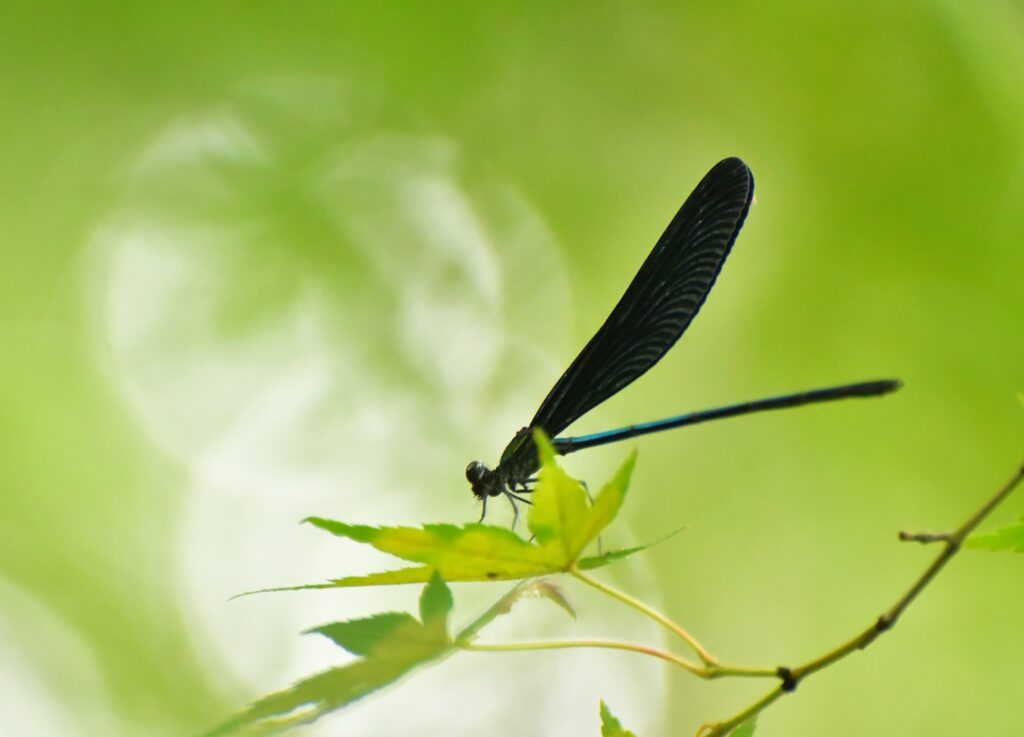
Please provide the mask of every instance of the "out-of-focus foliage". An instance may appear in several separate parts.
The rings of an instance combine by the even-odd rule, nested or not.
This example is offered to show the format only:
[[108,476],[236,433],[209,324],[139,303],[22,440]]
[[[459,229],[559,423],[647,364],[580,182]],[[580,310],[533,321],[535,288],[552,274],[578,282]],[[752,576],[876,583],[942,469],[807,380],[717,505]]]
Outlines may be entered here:
[[[623,575],[689,628],[744,662],[791,662],[867,625],[928,553],[895,542],[898,529],[943,529],[976,503],[1020,455],[1024,248],[1024,23],[1020,3],[900,3],[450,3],[126,4],[4,2],[0,8],[0,248],[0,682],[0,732],[31,736],[194,734],[242,703],[327,663],[293,633],[317,623],[415,607],[405,598],[370,603],[354,591],[226,600],[279,581],[328,579],[354,555],[292,523],[312,515],[401,526],[424,519],[463,525],[478,516],[462,474],[469,459],[492,462],[606,314],[685,195],[715,160],[738,154],[754,169],[759,198],[708,302],[678,347],[641,381],[579,423],[579,434],[740,399],[846,381],[896,375],[907,387],[889,399],[725,422],[635,441],[646,460],[633,479],[627,526],[658,532],[688,526],[680,541],[623,564]],[[809,690],[759,723],[758,735],[862,734],[1016,733],[1024,647],[1018,626],[1024,605],[1016,556],[964,556],[883,647],[835,668],[832,687]],[[509,658],[485,679],[448,670],[414,695],[403,686],[355,709],[334,731],[398,736],[388,718],[416,697],[423,729],[452,731],[486,717],[491,735],[537,733],[557,719],[564,734],[596,734],[595,699],[611,694],[638,735],[693,731],[704,714],[729,714],[750,695],[617,660],[612,667],[545,659],[564,689],[532,688],[525,659]],[[622,455],[597,449],[570,459],[573,477],[607,479]],[[1021,516],[1015,500],[993,527]]]
[[1004,551],[1020,553],[1024,553],[1024,518],[1015,523],[987,533],[977,534],[968,539],[967,546],[975,548],[996,551]]
[[261,698],[249,708],[211,732],[207,736],[235,734],[271,734],[314,721],[321,715],[350,704],[395,681],[416,668],[450,653],[453,643],[448,633],[448,617],[453,604],[451,592],[437,575],[424,588],[420,598],[420,620],[404,613],[388,613],[361,620],[332,623],[310,630],[323,635],[362,659],[343,667],[334,668],[305,679],[288,689]]
[[756,727],[756,721],[752,720],[741,725],[731,733],[730,737],[753,737]]

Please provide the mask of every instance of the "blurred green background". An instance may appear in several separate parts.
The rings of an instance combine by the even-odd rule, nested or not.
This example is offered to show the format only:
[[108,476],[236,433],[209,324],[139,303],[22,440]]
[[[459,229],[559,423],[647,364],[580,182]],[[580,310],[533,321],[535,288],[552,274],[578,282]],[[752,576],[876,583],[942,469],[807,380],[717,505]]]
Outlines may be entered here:
[[[0,245],[0,423],[0,733],[20,736],[193,734],[253,697],[341,657],[298,631],[383,606],[368,594],[227,602],[238,590],[359,572],[365,562],[295,525],[307,513],[371,523],[472,519],[476,515],[462,471],[473,457],[490,463],[609,310],[684,197],[717,159],[738,154],[755,171],[758,201],[709,301],[683,342],[649,375],[576,426],[584,432],[712,405],[832,383],[895,376],[907,384],[895,397],[745,419],[643,439],[626,525],[638,540],[689,527],[616,582],[660,604],[728,662],[792,663],[818,655],[868,624],[919,572],[932,552],[896,543],[896,530],[951,527],[1010,473],[1024,448],[1024,288],[1024,5],[953,2],[899,3],[542,3],[34,4],[5,2],[0,10]],[[970,553],[955,561],[889,637],[809,682],[762,717],[759,735],[1017,734],[1024,667],[1022,560]],[[640,735],[685,734],[744,705],[762,689],[748,683],[705,683],[622,656],[614,669],[578,671]],[[570,698],[537,655],[515,665],[557,712],[586,714],[592,729],[495,721],[516,693],[483,658],[472,663],[495,698],[455,716],[491,733],[597,734],[597,701]],[[416,734],[414,711],[387,725],[336,719],[310,734]],[[571,471],[599,482],[622,460],[626,447],[599,449],[570,460]],[[636,668],[658,688],[616,700]],[[401,687],[409,698],[444,675],[424,672]],[[1009,520],[1024,508],[1018,498],[997,516]],[[386,605],[412,606],[412,590]]]

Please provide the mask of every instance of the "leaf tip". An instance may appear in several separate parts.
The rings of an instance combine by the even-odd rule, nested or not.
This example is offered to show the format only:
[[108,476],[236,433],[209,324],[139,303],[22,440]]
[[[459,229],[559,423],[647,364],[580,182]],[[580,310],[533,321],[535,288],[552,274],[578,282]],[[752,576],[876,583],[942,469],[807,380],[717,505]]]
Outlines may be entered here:
[[638,457],[638,451],[635,447],[628,454],[621,466],[618,473],[619,480],[624,486],[628,486],[632,474],[636,465]]
[[556,454],[554,446],[544,430],[540,428],[533,428],[533,438],[538,451],[538,457],[543,467],[554,463]]
[[420,598],[420,619],[425,624],[436,620],[446,623],[448,615],[452,610],[454,603],[451,591],[437,569],[435,567],[430,579],[424,588]]
[[603,700],[600,700],[600,706],[601,730],[602,737],[635,737],[634,733],[623,728],[620,722]]

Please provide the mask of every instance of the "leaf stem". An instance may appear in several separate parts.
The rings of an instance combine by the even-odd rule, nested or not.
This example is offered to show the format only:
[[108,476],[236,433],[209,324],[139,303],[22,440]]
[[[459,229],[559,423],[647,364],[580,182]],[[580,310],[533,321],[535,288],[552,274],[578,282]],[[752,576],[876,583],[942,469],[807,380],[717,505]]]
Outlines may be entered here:
[[698,640],[683,628],[663,614],[648,606],[642,602],[627,594],[593,579],[574,567],[568,571],[572,576],[603,593],[614,598],[639,611],[668,629],[683,640],[694,652],[706,666],[715,668],[719,667],[718,661],[702,646]]
[[519,596],[521,589],[528,585],[528,580],[523,580],[518,583],[481,615],[462,630],[454,638],[454,645],[461,647],[476,637],[481,629],[499,616],[510,611],[513,604]]
[[698,676],[705,676],[705,669],[700,665],[667,651],[652,647],[633,643],[594,639],[590,640],[538,642],[527,642],[504,644],[456,643],[460,649],[481,652],[514,652],[582,648],[614,649],[642,654],[662,659],[683,668]]
[[530,642],[503,644],[481,644],[457,640],[456,646],[463,650],[483,652],[513,652],[581,648],[614,649],[656,657],[676,665],[701,678],[709,680],[727,676],[744,677],[777,677],[778,673],[776,668],[753,668],[716,665],[702,665],[665,650],[649,646],[625,642],[591,639],[592,640]]
[[706,666],[707,678],[712,679],[727,677],[775,678],[779,676],[778,667],[739,666],[735,666],[719,663],[715,663],[710,665]]

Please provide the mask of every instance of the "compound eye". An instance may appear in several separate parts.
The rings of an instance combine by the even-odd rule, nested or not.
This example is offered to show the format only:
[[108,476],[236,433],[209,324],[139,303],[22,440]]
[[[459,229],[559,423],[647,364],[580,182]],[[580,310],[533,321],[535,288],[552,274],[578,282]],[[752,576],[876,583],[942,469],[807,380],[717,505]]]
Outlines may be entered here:
[[486,469],[481,462],[473,461],[466,467],[466,477],[469,482],[474,485],[482,481],[486,473]]

